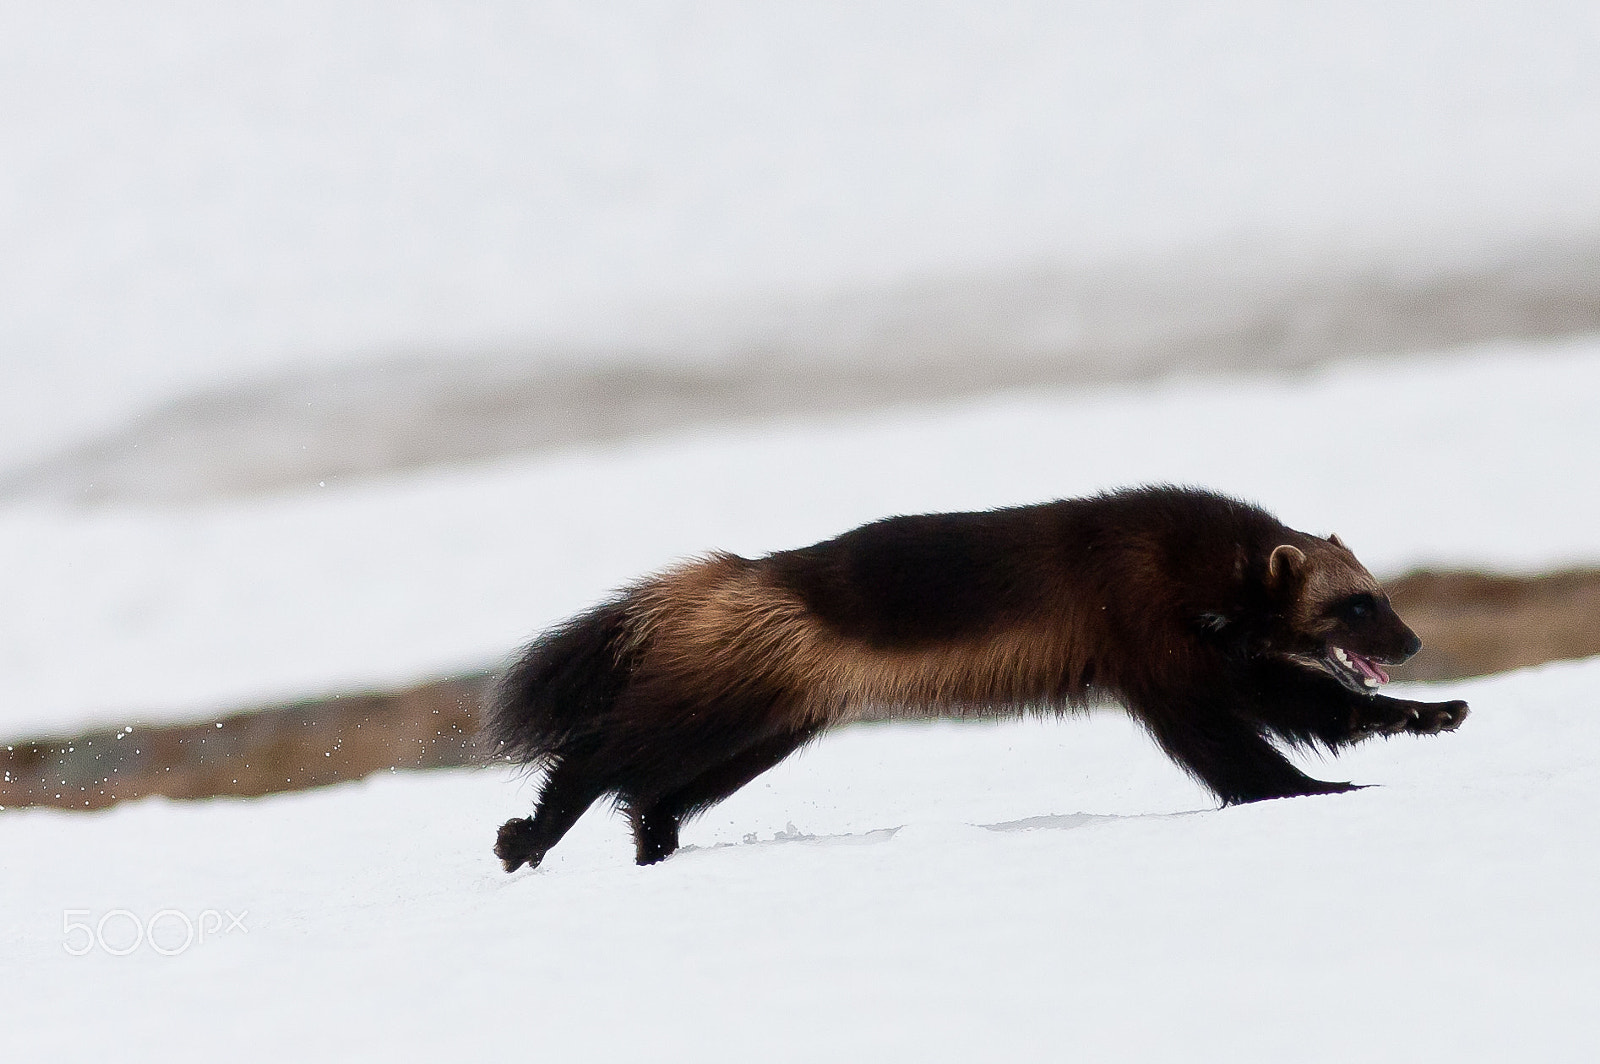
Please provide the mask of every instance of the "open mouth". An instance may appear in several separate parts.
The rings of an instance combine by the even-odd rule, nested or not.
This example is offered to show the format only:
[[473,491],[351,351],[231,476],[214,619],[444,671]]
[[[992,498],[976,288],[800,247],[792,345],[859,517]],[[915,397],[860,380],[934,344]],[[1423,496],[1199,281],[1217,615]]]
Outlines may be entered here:
[[1330,645],[1322,663],[1324,668],[1349,689],[1362,693],[1372,694],[1382,685],[1389,682],[1390,678],[1386,671],[1376,661],[1340,647]]

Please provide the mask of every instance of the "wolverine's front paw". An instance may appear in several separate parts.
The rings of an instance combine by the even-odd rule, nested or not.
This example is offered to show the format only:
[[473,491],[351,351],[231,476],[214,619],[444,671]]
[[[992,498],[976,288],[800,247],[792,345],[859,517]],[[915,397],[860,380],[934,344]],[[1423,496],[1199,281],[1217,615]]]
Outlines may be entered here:
[[1406,730],[1416,734],[1433,734],[1445,731],[1452,731],[1459,727],[1469,713],[1469,707],[1465,701],[1455,700],[1443,703],[1427,703],[1415,704],[1415,710],[1411,720],[1407,723]]
[[524,863],[536,868],[544,855],[538,851],[534,841],[532,818],[517,818],[508,821],[499,828],[494,854],[501,860],[506,872],[514,872]]
[[1352,728],[1354,738],[1358,739],[1377,734],[1390,735],[1403,733],[1420,734],[1432,734],[1456,729],[1468,714],[1468,706],[1463,700],[1443,703],[1425,703],[1375,696],[1363,706]]

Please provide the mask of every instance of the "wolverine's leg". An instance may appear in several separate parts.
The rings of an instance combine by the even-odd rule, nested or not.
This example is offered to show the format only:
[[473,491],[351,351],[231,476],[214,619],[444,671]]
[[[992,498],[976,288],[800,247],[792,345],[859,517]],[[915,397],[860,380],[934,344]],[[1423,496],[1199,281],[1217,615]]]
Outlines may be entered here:
[[1375,734],[1429,734],[1456,729],[1469,713],[1466,702],[1427,703],[1396,698],[1381,694],[1353,691],[1326,674],[1284,662],[1260,663],[1234,681],[1234,704],[1245,717],[1295,742],[1317,741],[1331,747],[1360,740]]
[[1264,738],[1257,727],[1220,707],[1194,702],[1163,705],[1147,712],[1142,706],[1135,712],[1165,751],[1228,805],[1282,797],[1341,792],[1356,789],[1352,784],[1323,782],[1304,775]]
[[510,819],[500,828],[494,850],[508,872],[514,871],[524,863],[536,868],[549,849],[559,841],[594,801],[607,790],[590,769],[587,757],[559,757],[547,770],[534,817]]
[[657,863],[675,852],[679,844],[679,820],[658,806],[640,807],[624,798],[623,808],[628,818],[635,843],[637,865],[647,865]]
[[813,727],[766,738],[699,774],[668,793],[652,800],[625,797],[624,802],[635,836],[637,864],[654,864],[670,855],[678,847],[678,831],[681,821],[716,804],[783,760],[815,736],[820,729]]

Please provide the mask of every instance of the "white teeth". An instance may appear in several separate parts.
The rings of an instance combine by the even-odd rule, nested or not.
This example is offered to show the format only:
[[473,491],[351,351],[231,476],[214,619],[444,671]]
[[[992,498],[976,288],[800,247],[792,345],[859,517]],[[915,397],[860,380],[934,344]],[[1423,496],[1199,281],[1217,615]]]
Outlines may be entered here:
[[1381,683],[1375,678],[1369,677],[1364,679],[1365,686],[1372,688],[1377,688]]
[[1333,652],[1337,659],[1343,664],[1347,666],[1352,666],[1351,660],[1347,654],[1342,648],[1334,647]]

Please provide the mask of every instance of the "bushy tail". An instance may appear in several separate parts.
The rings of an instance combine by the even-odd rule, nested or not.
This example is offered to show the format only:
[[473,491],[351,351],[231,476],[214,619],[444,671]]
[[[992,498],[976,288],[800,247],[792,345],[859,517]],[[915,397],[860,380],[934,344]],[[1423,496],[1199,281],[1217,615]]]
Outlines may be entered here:
[[596,732],[627,683],[631,665],[628,600],[625,595],[570,620],[534,641],[502,678],[495,692],[485,726],[490,757],[537,765]]

